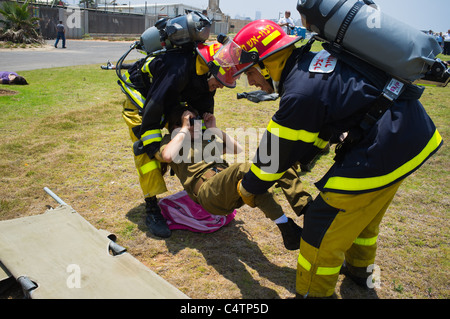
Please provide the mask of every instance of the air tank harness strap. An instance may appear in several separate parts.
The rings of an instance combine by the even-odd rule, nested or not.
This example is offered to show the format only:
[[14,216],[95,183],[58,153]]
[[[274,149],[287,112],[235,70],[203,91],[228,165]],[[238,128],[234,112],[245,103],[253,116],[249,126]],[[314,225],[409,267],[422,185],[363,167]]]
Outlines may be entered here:
[[[336,147],[336,155],[334,159],[337,162],[342,161],[345,154],[348,150],[362,140],[369,132],[375,124],[405,91],[408,86],[409,85],[396,79],[392,78],[385,86],[382,92],[370,107],[363,119],[360,123],[359,126],[349,130],[347,137],[340,143]],[[419,94],[416,98],[421,98]]]

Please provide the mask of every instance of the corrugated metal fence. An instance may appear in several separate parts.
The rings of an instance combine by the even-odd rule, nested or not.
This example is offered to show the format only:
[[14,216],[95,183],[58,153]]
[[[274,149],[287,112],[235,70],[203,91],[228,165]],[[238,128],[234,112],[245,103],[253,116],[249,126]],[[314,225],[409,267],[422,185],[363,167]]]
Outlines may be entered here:
[[[52,39],[56,38],[56,26],[61,20],[66,28],[66,37],[70,39],[82,38],[85,34],[108,36],[139,36],[145,29],[154,25],[158,18],[157,16],[127,13],[113,12],[108,12],[92,9],[86,9],[75,6],[52,6],[52,5],[32,3],[30,6],[34,16],[39,18],[39,28],[42,34],[45,39]],[[0,0],[0,7],[2,2],[6,0]]]
[[[151,5],[147,15],[126,12],[110,11],[81,8],[75,5],[64,6],[58,5],[51,5],[52,1],[48,0],[48,3],[31,3],[30,6],[34,16],[39,18],[39,28],[42,34],[45,39],[52,39],[56,38],[56,26],[61,20],[65,26],[66,37],[70,39],[79,39],[88,34],[92,36],[139,36],[148,28],[154,25],[160,17],[156,15],[151,15]],[[229,28],[228,22],[224,22],[214,21],[211,30],[212,34],[227,33]],[[233,32],[237,32],[240,28],[234,28]],[[0,7],[3,2],[8,0],[0,0]],[[251,21],[244,21],[247,23]]]

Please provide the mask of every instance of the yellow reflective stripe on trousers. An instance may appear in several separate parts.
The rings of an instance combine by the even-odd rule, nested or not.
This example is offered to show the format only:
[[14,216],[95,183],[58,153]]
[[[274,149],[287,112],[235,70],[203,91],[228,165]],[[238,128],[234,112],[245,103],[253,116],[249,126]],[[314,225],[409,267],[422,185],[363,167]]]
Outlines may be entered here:
[[442,141],[442,138],[437,130],[436,131],[424,149],[415,157],[387,175],[365,178],[332,177],[325,184],[325,189],[334,189],[350,191],[368,190],[385,186],[399,179],[416,168],[420,165],[435,151]]
[[252,164],[251,169],[251,170],[259,179],[263,181],[270,182],[275,181],[281,178],[285,172],[277,173],[269,173],[264,171],[258,167],[254,164]]
[[354,241],[354,245],[355,244],[362,246],[371,246],[375,244],[376,244],[378,235],[374,237],[370,238],[358,238]]
[[308,271],[312,270],[311,269],[311,265],[299,252],[298,263],[298,264]]
[[144,146],[148,145],[154,142],[160,142],[162,139],[162,135],[160,130],[158,129],[154,129],[156,130],[150,130],[145,132],[141,137],[141,141],[142,141]]
[[159,169],[160,167],[160,162],[156,160],[153,160],[140,167],[140,170],[143,175],[144,175],[155,169]]
[[[142,109],[144,107],[145,103],[145,99],[140,92],[136,90],[131,88],[125,83],[120,79],[121,85],[124,91],[128,94],[130,98],[132,98],[135,103]],[[126,71],[123,75],[125,76],[127,83],[129,80],[129,73],[127,72]]]
[[272,134],[281,138],[293,141],[302,141],[308,143],[316,143],[319,133],[320,132],[309,132],[305,130],[297,130],[286,127],[279,124],[271,120],[268,125],[267,130]]
[[317,275],[333,275],[339,273],[341,268],[341,264],[340,266],[334,267],[318,267],[317,271],[316,272]]
[[[316,271],[317,276],[318,275],[333,275],[340,272],[341,266],[340,264],[339,266],[335,267],[318,267]],[[298,264],[306,270],[311,271],[312,266],[310,262],[299,253],[298,262]]]

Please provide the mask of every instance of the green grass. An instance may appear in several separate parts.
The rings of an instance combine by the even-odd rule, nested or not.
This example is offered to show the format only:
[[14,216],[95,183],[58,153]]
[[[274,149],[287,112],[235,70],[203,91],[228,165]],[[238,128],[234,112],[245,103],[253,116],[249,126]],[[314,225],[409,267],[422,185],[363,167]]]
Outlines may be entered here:
[[[151,269],[193,298],[289,298],[295,295],[295,271],[298,252],[286,251],[282,245],[278,229],[257,210],[245,206],[239,209],[236,219],[228,226],[213,234],[200,234],[176,230],[168,240],[160,240],[148,234],[144,221],[144,205],[134,166],[128,131],[121,117],[123,96],[116,82],[115,72],[101,70],[98,65],[47,69],[21,72],[31,85],[10,87],[19,93],[11,96],[0,96],[0,155],[0,220],[9,219],[43,213],[48,205],[57,205],[42,189],[47,186],[95,226],[117,234],[119,243]],[[418,171],[405,181],[393,202],[381,226],[377,263],[381,268],[381,288],[374,293],[366,293],[341,276],[336,291],[341,298],[449,298],[449,229],[448,224],[449,148],[445,143],[441,150]],[[277,102],[255,103],[236,99],[236,92],[255,90],[240,79],[235,90],[222,89],[216,93],[216,113],[218,126],[225,128],[264,128],[277,108]],[[450,139],[449,123],[450,88],[427,87],[421,100],[436,124],[446,143]],[[318,162],[314,171],[302,177],[306,189],[314,195],[318,193],[313,185],[334,161],[332,152]],[[173,177],[165,176],[170,194],[181,190],[180,183]],[[278,194],[287,214],[302,225],[302,219],[294,216],[281,194]],[[314,49],[321,49],[316,42]]]

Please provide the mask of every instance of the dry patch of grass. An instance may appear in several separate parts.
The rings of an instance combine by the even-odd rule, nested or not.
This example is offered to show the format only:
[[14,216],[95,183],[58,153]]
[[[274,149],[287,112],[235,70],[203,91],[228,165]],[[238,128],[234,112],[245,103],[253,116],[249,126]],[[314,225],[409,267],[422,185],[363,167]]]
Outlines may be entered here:
[[12,90],[6,89],[0,89],[0,96],[4,96],[13,95],[17,94],[17,92]]

